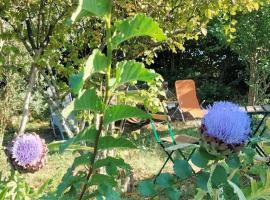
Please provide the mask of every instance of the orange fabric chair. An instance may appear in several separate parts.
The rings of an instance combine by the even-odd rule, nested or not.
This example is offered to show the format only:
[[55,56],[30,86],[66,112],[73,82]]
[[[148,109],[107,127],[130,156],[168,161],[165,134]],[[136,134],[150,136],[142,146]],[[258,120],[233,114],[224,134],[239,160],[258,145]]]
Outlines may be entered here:
[[175,83],[176,92],[178,103],[178,108],[181,113],[181,114],[183,121],[185,121],[184,118],[183,113],[189,113],[194,119],[198,118],[202,118],[204,116],[205,112],[201,107],[198,100],[196,93],[196,88],[194,80],[177,80]]

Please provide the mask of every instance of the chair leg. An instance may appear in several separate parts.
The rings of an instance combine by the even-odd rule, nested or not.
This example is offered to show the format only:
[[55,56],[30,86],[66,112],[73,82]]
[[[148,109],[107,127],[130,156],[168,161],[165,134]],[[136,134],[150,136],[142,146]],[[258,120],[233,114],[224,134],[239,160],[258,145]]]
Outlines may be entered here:
[[174,151],[173,151],[170,153],[169,154],[166,150],[166,152],[168,156],[166,160],[161,168],[158,173],[155,177],[153,181],[154,185],[155,183],[157,178],[161,173],[169,160],[172,160],[170,161],[174,162],[171,156],[172,156],[172,155]]

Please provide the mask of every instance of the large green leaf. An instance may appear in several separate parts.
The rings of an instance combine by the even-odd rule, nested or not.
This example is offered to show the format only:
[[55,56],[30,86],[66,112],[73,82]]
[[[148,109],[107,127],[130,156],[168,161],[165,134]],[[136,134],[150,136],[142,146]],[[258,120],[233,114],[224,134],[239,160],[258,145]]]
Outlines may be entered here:
[[95,128],[93,127],[89,127],[87,128],[72,138],[71,138],[63,143],[61,144],[59,148],[60,152],[62,152],[66,149],[71,145],[82,141],[86,141],[91,142],[95,140],[97,132]]
[[139,109],[138,108],[126,105],[115,105],[110,107],[105,110],[104,119],[104,124],[107,125],[115,121],[117,121],[123,119],[135,117],[137,118],[146,119],[151,118],[151,115],[146,113]]
[[113,177],[107,175],[99,174],[94,174],[91,178],[89,183],[90,185],[94,185],[109,184],[113,186],[116,186],[117,184]]
[[216,188],[221,185],[226,183],[227,181],[227,173],[224,167],[220,165],[217,165],[212,173],[211,178],[212,186]]
[[66,107],[62,112],[62,114],[65,118],[69,116],[70,115],[72,111],[77,111],[90,110],[98,112],[103,110],[103,104],[99,97],[97,95],[95,89],[89,89],[84,91],[67,106]]
[[83,78],[83,74],[82,72],[77,74],[72,74],[70,77],[69,82],[69,86],[70,84],[71,89],[74,94],[78,94],[81,89],[83,88],[84,82]]
[[238,196],[239,200],[246,200],[246,198],[243,193],[241,189],[234,183],[232,181],[228,180],[229,185],[234,189],[234,191]]
[[85,81],[94,73],[105,73],[108,62],[108,58],[100,51],[101,50],[95,49],[89,57],[85,64],[83,71],[78,74],[73,74],[70,78],[69,82],[73,93],[77,94],[82,88],[84,84]]
[[86,165],[89,164],[90,160],[90,157],[92,157],[92,154],[88,152],[87,153],[83,153],[83,154],[75,158],[73,163],[72,166],[75,167],[82,165]]
[[126,139],[122,138],[115,138],[111,136],[104,136],[99,139],[98,149],[101,150],[113,148],[136,148],[136,145],[135,145],[130,141]]
[[114,26],[115,30],[113,35],[112,42],[113,48],[115,48],[120,44],[125,41],[131,38],[141,36],[149,36],[156,41],[162,41],[166,39],[165,35],[159,26],[157,22],[153,21],[153,19],[144,15],[145,14],[138,14],[134,16],[134,17],[123,20],[117,21]]
[[206,167],[209,161],[209,158],[207,152],[202,149],[198,149],[193,155],[192,153],[191,159],[192,163],[199,167],[203,168]]
[[74,22],[82,17],[95,15],[93,16],[103,17],[109,14],[111,9],[111,0],[79,0],[79,4],[75,12],[73,13],[71,18],[72,22]]
[[156,194],[155,187],[154,183],[153,182],[149,180],[147,180],[139,182],[138,187],[139,185],[139,190],[140,194],[144,197],[150,197],[155,195]]
[[175,160],[174,165],[173,167],[176,174],[181,180],[182,178],[182,180],[187,178],[191,176],[192,174],[192,169],[188,162],[185,160]]
[[166,188],[164,192],[166,196],[169,200],[179,200],[181,195],[181,193],[178,189],[171,187],[170,188]]
[[133,81],[151,81],[157,77],[159,75],[148,69],[146,69],[143,63],[137,62],[133,60],[129,60],[131,61],[124,61],[117,63],[116,68],[116,78],[115,87],[116,87],[125,83],[127,83]]
[[114,165],[118,167],[123,169],[130,170],[131,168],[131,166],[129,164],[125,163],[123,159],[119,158],[109,157],[104,158],[106,159],[97,160],[94,164],[94,169],[95,169],[105,166],[110,165]]
[[239,168],[241,164],[238,155],[234,154],[232,154],[228,156],[225,160],[229,167],[234,168]]
[[[113,189],[111,185],[106,183],[107,184],[103,184],[99,186],[98,191],[100,195],[100,196],[104,196],[106,200],[121,200],[121,197],[119,193],[114,190]],[[103,197],[100,198],[103,199]]]
[[205,191],[207,191],[207,183],[209,179],[210,175],[210,173],[208,172],[199,172],[201,173],[197,173],[196,176],[196,181],[197,187]]
[[174,177],[169,173],[163,173],[161,174],[157,177],[156,182],[157,184],[164,188],[167,188],[173,185],[174,181]]
[[207,192],[201,189],[198,189],[197,187],[197,192],[194,198],[194,200],[200,200],[204,199],[204,198],[207,194]]

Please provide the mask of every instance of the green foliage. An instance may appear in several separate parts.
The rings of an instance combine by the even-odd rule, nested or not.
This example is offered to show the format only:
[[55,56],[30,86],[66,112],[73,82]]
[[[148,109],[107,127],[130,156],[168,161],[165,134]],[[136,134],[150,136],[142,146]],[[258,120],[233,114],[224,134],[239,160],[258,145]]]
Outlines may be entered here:
[[116,79],[114,87],[118,88],[117,87],[123,84],[129,83],[133,81],[151,81],[155,79],[155,78],[159,75],[145,68],[143,63],[141,63],[133,61],[124,61],[116,64]]
[[[131,38],[141,36],[149,36],[158,41],[166,40],[166,37],[156,23],[152,19],[140,14],[131,19],[118,20],[112,27],[112,18],[111,13],[112,1],[108,0],[96,1],[90,1],[80,0],[78,7],[71,19],[73,22],[80,18],[88,16],[94,16],[100,18],[105,24],[105,34],[107,50],[106,55],[102,53],[98,50],[94,50],[87,60],[80,72],[73,75],[69,80],[73,93],[79,95],[63,110],[62,114],[66,117],[75,111],[78,113],[87,113],[95,117],[88,119],[89,127],[74,137],[59,144],[59,151],[67,150],[75,145],[81,144],[83,148],[78,148],[80,155],[74,161],[73,165],[66,173],[56,191],[51,195],[58,199],[63,198],[76,198],[80,199],[94,197],[98,199],[120,199],[120,195],[116,192],[117,184],[115,178],[117,177],[119,168],[130,172],[131,167],[121,159],[108,156],[102,157],[97,156],[104,150],[115,148],[137,148],[132,142],[124,138],[118,137],[113,137],[108,129],[109,125],[118,120],[134,117],[146,119],[152,116],[135,107],[121,104],[115,105],[112,100],[118,93],[118,86],[125,84],[132,84],[137,81],[143,81],[151,84],[159,75],[145,68],[143,63],[136,62],[132,60],[128,61],[115,62],[115,67],[112,56],[114,50],[121,43]],[[176,190],[172,189],[166,192],[173,198],[178,194]],[[100,168],[106,168],[106,174],[99,173]],[[86,165],[86,171],[79,168],[82,165]],[[89,152],[84,147],[92,148],[93,151]]]
[[[90,89],[83,91],[78,96],[78,97],[73,100],[62,112],[62,113],[64,117],[68,117],[71,113],[73,111],[80,111],[89,110],[99,112],[103,110],[103,104],[99,97],[97,95],[95,89],[91,88]],[[90,100],[90,104],[89,102]]]
[[188,162],[184,160],[175,160],[174,165],[173,167],[176,174],[181,180],[185,179],[191,176],[192,174],[192,169]]
[[34,189],[29,186],[21,175],[16,172],[12,171],[9,177],[7,178],[2,177],[2,174],[0,174],[0,199],[3,200],[14,200],[12,199],[20,200],[24,200],[29,199],[37,200],[41,197],[51,184],[52,180],[49,180],[44,183],[40,186]]
[[83,17],[88,16],[94,16],[103,17],[110,14],[111,6],[111,0],[99,0],[101,1],[93,0],[79,0],[79,4],[76,11],[73,14],[71,18],[71,19],[73,22]]
[[114,35],[112,38],[112,45],[113,49],[117,48],[118,45],[125,41],[130,39],[134,37],[143,36],[148,36],[157,41],[162,41],[166,39],[166,37],[163,32],[160,28],[157,22],[153,21],[153,19],[144,15],[145,14],[139,14],[132,17],[134,18],[129,18],[124,20],[120,20],[115,23],[115,26]]
[[155,195],[156,194],[155,187],[154,183],[152,181],[146,180],[145,181],[141,181],[139,184],[139,190],[142,196],[146,197],[150,197]]
[[104,124],[109,124],[115,121],[127,118],[137,117],[142,119],[146,119],[151,117],[150,115],[137,108],[131,106],[125,105],[115,105],[110,107],[105,110],[104,119]]
[[129,140],[122,138],[115,138],[111,136],[103,136],[105,137],[100,137],[98,147],[98,149],[102,150],[106,149],[115,148],[136,148],[136,146]]

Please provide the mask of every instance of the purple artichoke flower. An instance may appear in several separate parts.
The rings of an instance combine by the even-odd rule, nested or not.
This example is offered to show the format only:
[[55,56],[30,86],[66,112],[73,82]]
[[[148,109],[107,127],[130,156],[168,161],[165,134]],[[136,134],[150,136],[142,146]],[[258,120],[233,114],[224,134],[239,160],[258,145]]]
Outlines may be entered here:
[[203,144],[211,154],[221,154],[225,155],[234,152],[238,152],[248,139],[250,135],[251,131],[250,125],[251,121],[249,117],[245,111],[241,110],[239,106],[233,103],[229,102],[215,102],[212,106],[208,107],[208,112],[202,120],[202,125],[201,129]]
[[30,172],[34,172],[37,171],[44,166],[46,154],[47,152],[47,147],[44,140],[34,133],[25,133],[27,134],[20,135],[15,138],[11,143],[7,149],[7,153],[12,165],[17,169],[20,171]]

